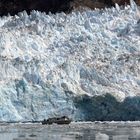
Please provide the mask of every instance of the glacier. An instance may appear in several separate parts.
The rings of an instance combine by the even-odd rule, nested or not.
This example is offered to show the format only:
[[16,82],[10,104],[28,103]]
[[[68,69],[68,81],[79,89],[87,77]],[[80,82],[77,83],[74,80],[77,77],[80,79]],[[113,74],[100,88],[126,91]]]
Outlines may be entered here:
[[[50,13],[48,14],[33,10],[29,16],[25,11],[24,11],[14,16],[5,16],[0,18],[0,121],[38,121],[46,118],[65,115],[68,116],[74,120],[92,120],[90,117],[95,117],[93,120],[115,120],[115,116],[119,113],[120,109],[116,110],[113,117],[113,112],[117,107],[116,102],[120,104],[129,99],[130,106],[125,111],[121,112],[121,115],[126,113],[132,106],[137,109],[137,113],[140,113],[139,107],[140,107],[139,99],[140,91],[140,14],[139,7],[131,0],[131,5],[124,8],[117,6],[112,8],[98,9],[93,10],[87,9],[80,11],[75,10],[69,14],[61,13],[54,14]],[[101,117],[102,113],[108,114],[112,113],[112,117],[109,119]],[[98,105],[104,105],[104,109],[99,114]],[[107,97],[109,105],[102,103]],[[95,114],[85,118],[86,113],[91,113]],[[87,98],[87,104],[83,103],[85,98]],[[99,103],[94,104],[96,98]],[[133,112],[129,111],[128,115],[128,116]],[[90,106],[92,109],[87,110]],[[112,102],[113,106],[109,106]],[[106,112],[110,107],[110,111]],[[123,108],[124,104],[120,107]],[[132,98],[138,98],[135,100]]]

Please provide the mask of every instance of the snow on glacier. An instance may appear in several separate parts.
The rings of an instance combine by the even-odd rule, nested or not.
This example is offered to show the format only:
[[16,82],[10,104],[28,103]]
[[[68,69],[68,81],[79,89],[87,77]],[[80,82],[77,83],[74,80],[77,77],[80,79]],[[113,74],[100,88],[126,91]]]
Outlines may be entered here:
[[75,11],[67,15],[65,13],[47,14],[36,11],[32,11],[29,16],[25,11],[13,16],[1,17],[0,20],[0,121],[14,121],[39,120],[50,117],[66,115],[76,119],[77,116],[82,116],[82,114],[74,115],[77,114],[72,98],[76,96],[85,94],[89,96],[101,96],[108,93],[115,97],[118,101],[122,101],[127,97],[132,96],[138,96],[140,93],[140,15],[139,8],[131,0],[131,5],[124,8],[119,7],[116,3],[116,8],[106,9],[102,10],[96,9],[95,11],[86,9],[83,12]]

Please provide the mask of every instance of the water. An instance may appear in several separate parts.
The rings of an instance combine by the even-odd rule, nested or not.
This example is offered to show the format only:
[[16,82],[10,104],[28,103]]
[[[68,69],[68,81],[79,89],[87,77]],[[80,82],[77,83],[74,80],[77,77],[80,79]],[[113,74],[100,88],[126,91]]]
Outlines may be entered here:
[[91,123],[89,122],[81,123],[77,122],[79,123],[72,123],[69,125],[55,125],[57,124],[51,125],[31,124],[0,124],[0,140],[140,140],[140,122],[114,122],[110,123],[106,122],[97,122]]

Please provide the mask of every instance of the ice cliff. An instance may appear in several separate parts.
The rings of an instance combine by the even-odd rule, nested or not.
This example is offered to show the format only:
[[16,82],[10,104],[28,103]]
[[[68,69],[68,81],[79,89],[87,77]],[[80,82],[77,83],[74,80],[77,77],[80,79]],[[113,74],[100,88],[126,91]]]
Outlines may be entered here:
[[[5,17],[0,18],[0,121],[17,121],[40,120],[50,117],[66,115],[76,120],[84,120],[86,114],[94,113],[89,117],[96,117],[92,120],[108,120],[100,116],[105,112],[107,117],[108,114],[113,113],[109,120],[113,120],[120,110],[116,109],[119,103],[121,108],[125,106],[121,105],[130,97],[129,105],[131,105],[120,113],[124,114],[131,109],[133,111],[132,107],[136,108],[138,113],[140,113],[140,99],[134,100],[130,98],[137,98],[140,94],[140,17],[139,6],[138,8],[132,0],[131,5],[124,8],[119,7],[117,4],[115,8],[100,10],[85,10],[81,12],[75,11],[67,15],[63,13],[55,14],[47,14],[36,11],[32,11],[30,15],[25,12],[19,13],[18,15]],[[104,108],[100,110],[99,106],[103,106]],[[91,120],[88,116],[85,120]],[[86,103],[84,99],[86,96]]]

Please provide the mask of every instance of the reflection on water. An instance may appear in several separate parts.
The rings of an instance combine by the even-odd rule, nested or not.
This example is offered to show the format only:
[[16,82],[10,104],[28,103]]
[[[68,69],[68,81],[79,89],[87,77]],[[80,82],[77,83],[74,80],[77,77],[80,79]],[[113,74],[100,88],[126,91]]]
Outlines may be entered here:
[[135,123],[135,125],[132,123],[113,123],[99,123],[95,122],[97,123],[73,123],[69,125],[57,125],[43,126],[40,124],[6,124],[0,125],[0,140],[140,140],[140,121],[139,123]]

